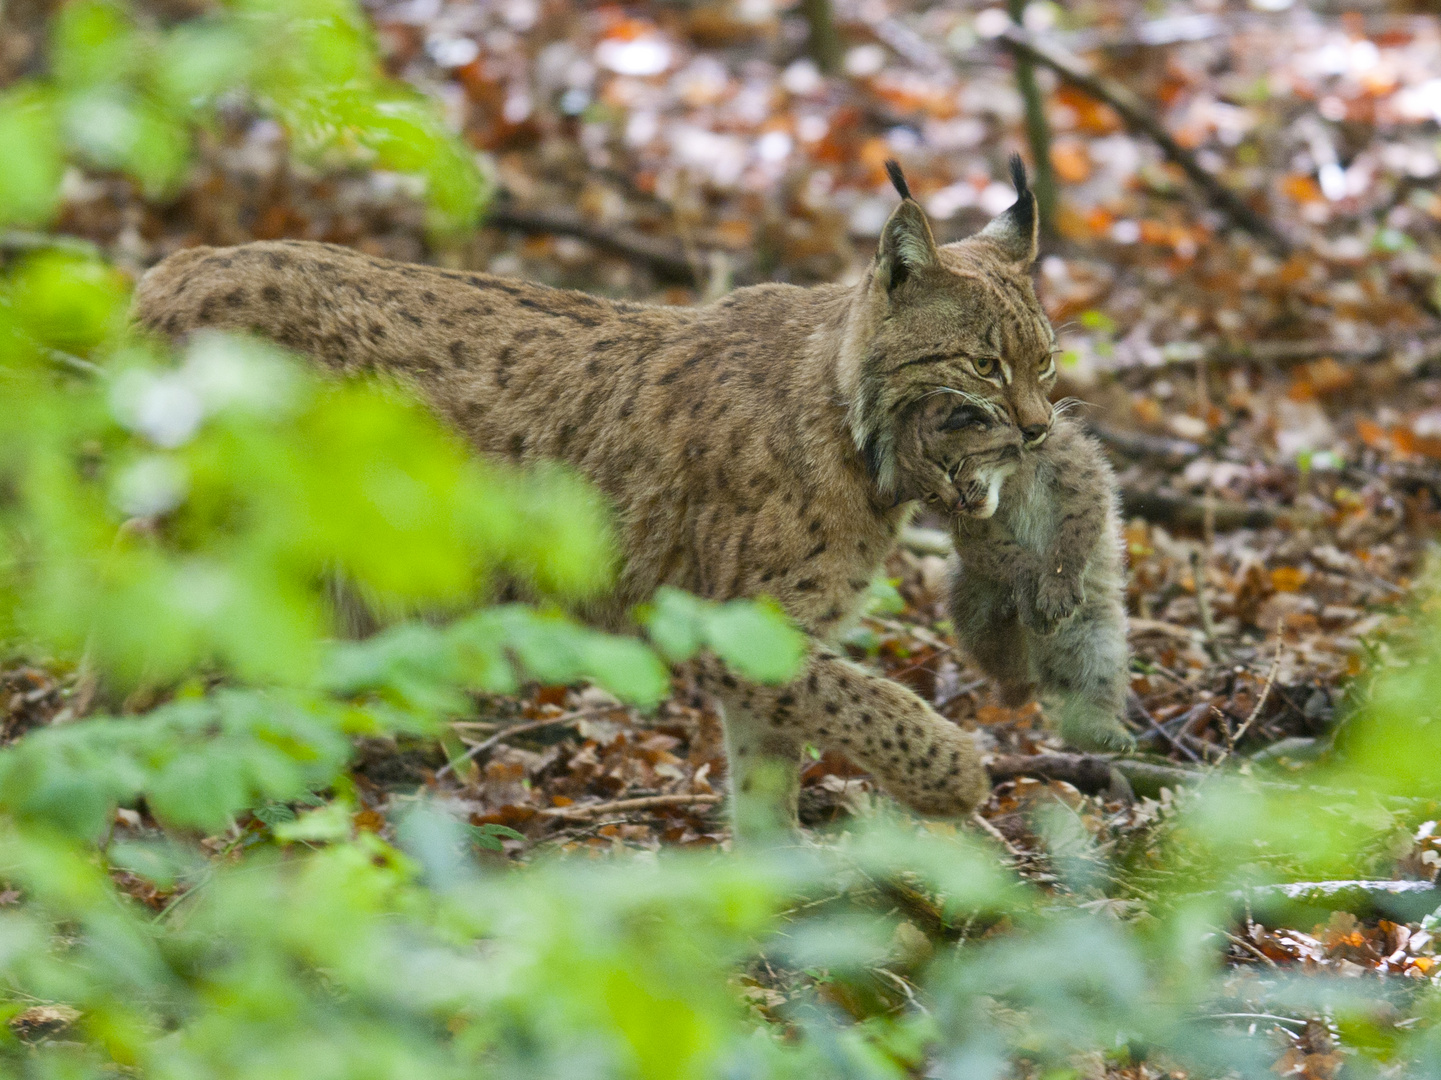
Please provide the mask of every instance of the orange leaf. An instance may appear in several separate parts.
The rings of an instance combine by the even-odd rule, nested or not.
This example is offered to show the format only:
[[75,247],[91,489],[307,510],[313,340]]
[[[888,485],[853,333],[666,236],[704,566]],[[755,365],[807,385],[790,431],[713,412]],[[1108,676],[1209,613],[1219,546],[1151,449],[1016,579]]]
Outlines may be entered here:
[[1357,380],[1354,370],[1344,367],[1331,357],[1325,357],[1305,365],[1306,375],[1318,395],[1328,395],[1350,387]]
[[1102,208],[1096,207],[1086,215],[1086,224],[1093,235],[1100,236],[1108,234],[1115,220],[1114,216]]
[[1356,425],[1357,435],[1366,446],[1372,449],[1383,451],[1390,451],[1393,447],[1392,435],[1380,425],[1368,419],[1362,418],[1357,420]]
[[1286,593],[1300,591],[1307,579],[1307,575],[1304,570],[1294,567],[1283,566],[1272,569],[1270,573],[1271,584],[1276,591]]
[[354,826],[359,830],[377,833],[381,832],[387,823],[384,816],[375,810],[367,808],[356,813],[352,819]]
[[1081,183],[1091,175],[1091,163],[1086,145],[1078,139],[1065,139],[1057,141],[1052,147],[1050,155],[1052,164],[1058,176],[1068,183]]
[[1282,192],[1296,202],[1305,203],[1322,201],[1324,197],[1315,179],[1308,175],[1295,174],[1286,177],[1282,183]]
[[865,166],[878,176],[884,176],[884,162],[893,156],[893,152],[885,139],[873,137],[864,142],[859,151],[859,159]]
[[1153,220],[1145,219],[1140,222],[1140,238],[1143,243],[1154,245],[1169,245],[1171,241],[1171,232],[1164,223]]
[[1154,398],[1144,397],[1135,400],[1133,404],[1133,410],[1138,421],[1149,427],[1159,427],[1164,421],[1164,413],[1160,405]]

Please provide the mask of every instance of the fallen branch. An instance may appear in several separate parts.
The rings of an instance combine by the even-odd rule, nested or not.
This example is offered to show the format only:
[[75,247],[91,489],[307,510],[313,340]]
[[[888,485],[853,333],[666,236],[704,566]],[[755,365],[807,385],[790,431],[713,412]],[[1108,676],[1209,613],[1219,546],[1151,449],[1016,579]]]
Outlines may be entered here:
[[1186,440],[1140,432],[1119,430],[1093,423],[1086,425],[1086,430],[1106,447],[1125,456],[1135,458],[1151,458],[1172,466],[1179,466],[1201,455],[1205,451],[1199,444]]
[[1328,358],[1344,363],[1350,362],[1363,363],[1378,362],[1402,353],[1413,366],[1441,358],[1441,336],[1433,329],[1425,331],[1415,330],[1381,336],[1365,344],[1340,342],[1330,339],[1307,339],[1217,343],[1176,348],[1158,364],[1138,360],[1121,368],[1119,374],[1142,373],[1148,376],[1199,363],[1222,365],[1259,364],[1286,367]]
[[1209,202],[1235,225],[1265,242],[1279,254],[1288,255],[1292,244],[1274,225],[1244,202],[1238,195],[1202,166],[1193,153],[1179,144],[1136,96],[1127,88],[1090,71],[1084,61],[1059,47],[1038,41],[1018,26],[1010,25],[997,39],[1014,54],[1051,69],[1063,79],[1114,109],[1128,127],[1154,141],[1166,158],[1176,164],[1204,194]]
[[1158,635],[1170,637],[1176,640],[1194,644],[1201,631],[1174,623],[1164,621],[1133,616],[1127,619],[1128,636],[1135,637],[1150,635]]
[[[1139,517],[1151,522],[1172,527],[1202,528],[1208,513],[1205,499],[1125,486],[1121,491],[1123,511],[1127,517]],[[1228,531],[1244,528],[1258,529],[1276,525],[1295,526],[1309,523],[1314,516],[1301,511],[1255,503],[1240,503],[1216,500],[1213,504],[1214,526],[1217,530]]]
[[1285,919],[1284,912],[1276,910],[1290,904],[1303,904],[1329,911],[1345,911],[1365,918],[1378,914],[1401,921],[1416,920],[1434,910],[1441,901],[1441,892],[1433,881],[1354,880],[1341,881],[1305,882],[1255,886],[1230,892],[1231,900],[1245,903],[1249,910],[1256,912],[1258,921]]
[[605,227],[587,220],[574,210],[558,207],[543,209],[521,209],[509,203],[498,203],[490,208],[485,218],[485,225],[532,234],[570,235],[586,241],[601,249],[647,265],[662,279],[682,284],[699,285],[694,269],[679,242],[621,227]]
[[1115,789],[1115,774],[1119,774],[1137,795],[1155,797],[1164,788],[1199,783],[1207,775],[1197,770],[1127,758],[1112,758],[1100,755],[1069,753],[1032,755],[1003,755],[993,758],[986,766],[994,784],[1022,777],[1030,777],[1067,782],[1085,794],[1109,793]]
[[1079,754],[1044,754],[1040,755],[1004,755],[993,758],[986,766],[993,785],[1023,777],[1040,778],[1067,782],[1088,795],[1108,790],[1112,781],[1112,763],[1108,758]]
[[[1127,517],[1137,517],[1170,527],[1201,528],[1208,512],[1203,499],[1126,486],[1121,491],[1123,511]],[[1215,500],[1213,512],[1215,529],[1226,531],[1247,528],[1257,529],[1277,525],[1307,524],[1311,517],[1302,511],[1253,503],[1243,503]],[[949,534],[938,529],[907,525],[899,534],[899,545],[916,554],[948,557],[953,550]]]
[[1231,893],[1234,898],[1241,899],[1263,895],[1278,895],[1291,900],[1307,901],[1320,900],[1328,901],[1340,895],[1355,893],[1377,896],[1392,896],[1434,893],[1438,891],[1436,882],[1415,880],[1348,880],[1340,881],[1305,882],[1253,886]]
[[24,230],[2,230],[0,234],[0,252],[8,254],[25,254],[36,251],[56,250],[87,258],[102,258],[102,249],[91,241],[76,236]]
[[708,793],[645,796],[602,803],[582,804],[548,808],[538,811],[539,816],[563,818],[587,818],[605,814],[697,805],[715,805],[723,801],[723,795]]
[[822,73],[828,76],[838,74],[842,65],[843,47],[837,27],[831,0],[801,0],[800,11],[808,26],[807,51],[811,58]]

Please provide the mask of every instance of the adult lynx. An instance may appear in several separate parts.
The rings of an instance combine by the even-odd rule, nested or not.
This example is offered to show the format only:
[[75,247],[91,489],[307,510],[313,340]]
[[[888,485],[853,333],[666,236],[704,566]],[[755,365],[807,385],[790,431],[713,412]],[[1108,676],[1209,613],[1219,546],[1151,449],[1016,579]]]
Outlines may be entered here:
[[974,237],[941,247],[896,167],[890,170],[903,199],[886,224],[873,266],[857,285],[804,288],[773,284],[744,288],[703,307],[641,306],[494,276],[387,262],[336,246],[290,241],[180,251],[152,269],[138,287],[135,310],[142,323],[175,337],[205,327],[255,332],[345,372],[384,370],[406,378],[481,451],[520,461],[568,461],[606,492],[616,509],[624,559],[617,589],[597,618],[610,620],[666,583],[717,599],[770,594],[816,639],[805,672],[783,688],[747,684],[713,664],[701,664],[699,677],[723,705],[734,801],[744,803],[762,763],[781,759],[792,776],[779,796],[768,787],[764,814],[737,813],[737,821],[794,820],[796,762],[804,743],[836,747],[869,769],[898,800],[926,815],[965,815],[989,786],[971,738],[908,690],[847,660],[826,645],[853,617],[912,503],[925,499],[961,513],[988,515],[1024,444],[1044,441],[1051,421],[1052,333],[1027,277],[1036,249],[1036,203],[1017,159],[1012,161],[1018,201]]

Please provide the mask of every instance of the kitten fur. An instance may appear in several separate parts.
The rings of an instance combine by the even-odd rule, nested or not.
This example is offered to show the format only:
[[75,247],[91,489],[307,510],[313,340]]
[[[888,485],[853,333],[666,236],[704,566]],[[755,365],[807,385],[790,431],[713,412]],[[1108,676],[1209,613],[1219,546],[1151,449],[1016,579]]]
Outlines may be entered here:
[[988,518],[957,516],[951,525],[956,552],[951,571],[950,612],[958,639],[982,670],[997,683],[1006,704],[1019,705],[1038,693],[1066,743],[1079,749],[1112,750],[1129,748],[1134,741],[1120,721],[1126,698],[1128,661],[1122,546],[1116,480],[1098,444],[1072,418],[1058,414],[1044,443],[1028,449],[1002,486],[997,512]]
[[[664,307],[618,301],[492,275],[386,261],[341,247],[293,240],[180,251],[151,269],[138,285],[133,312],[141,324],[176,339],[206,327],[262,335],[342,373],[382,372],[406,381],[481,452],[520,462],[566,461],[608,495],[617,521],[623,563],[613,595],[583,613],[604,625],[621,626],[623,613],[667,583],[716,600],[770,595],[814,640],[806,667],[789,686],[750,685],[709,659],[696,664],[697,681],[718,698],[727,734],[734,811],[742,835],[749,821],[793,823],[799,758],[805,744],[836,748],[870,771],[893,797],[924,815],[965,816],[986,795],[989,786],[972,738],[906,688],[851,662],[829,644],[858,616],[871,582],[915,501],[965,513],[990,513],[1006,470],[1050,430],[1053,335],[1028,278],[1036,250],[1036,203],[1016,163],[1017,202],[974,237],[939,247],[919,203],[904,197],[884,227],[876,258],[858,283],[805,289],[776,283],[743,288],[702,307]],[[982,411],[995,422],[981,435],[964,433],[952,420],[957,408]],[[755,814],[742,812],[746,800],[764,803]]]

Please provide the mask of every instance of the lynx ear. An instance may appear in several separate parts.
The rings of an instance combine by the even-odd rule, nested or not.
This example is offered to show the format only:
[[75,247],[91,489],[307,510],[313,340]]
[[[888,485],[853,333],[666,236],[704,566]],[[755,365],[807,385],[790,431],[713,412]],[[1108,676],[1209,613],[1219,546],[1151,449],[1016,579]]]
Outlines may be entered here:
[[887,160],[886,170],[903,201],[887,221],[882,231],[877,260],[877,277],[889,293],[920,271],[941,265],[939,254],[926,214],[911,195],[902,171],[895,161]]
[[1018,154],[1013,154],[1010,160],[1010,170],[1017,193],[1017,201],[994,219],[977,235],[992,242],[1006,260],[1023,268],[1028,267],[1036,259],[1038,248],[1038,215],[1035,195],[1029,188],[1024,164]]

